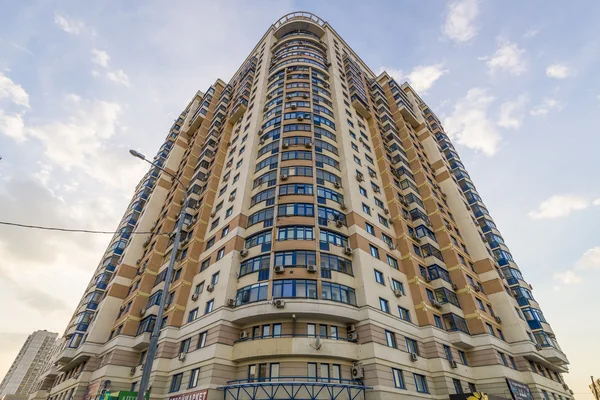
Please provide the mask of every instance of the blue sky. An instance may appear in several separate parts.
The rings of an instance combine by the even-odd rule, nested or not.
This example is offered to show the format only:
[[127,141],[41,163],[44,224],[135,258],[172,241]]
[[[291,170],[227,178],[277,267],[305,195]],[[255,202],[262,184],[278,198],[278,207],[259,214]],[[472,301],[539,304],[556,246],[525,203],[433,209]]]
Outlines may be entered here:
[[[600,373],[594,360],[600,358],[600,324],[590,311],[598,307],[594,281],[600,277],[600,236],[595,233],[595,222],[600,220],[600,194],[596,148],[600,143],[594,121],[600,110],[600,80],[596,78],[600,56],[600,2],[522,1],[461,0],[449,2],[408,0],[357,2],[348,1],[206,2],[202,1],[156,2],[5,1],[0,16],[0,162],[0,219],[79,228],[114,229],[145,166],[126,154],[131,146],[152,155],[164,139],[171,122],[198,89],[204,90],[218,78],[228,80],[269,26],[285,13],[297,10],[311,11],[330,23],[376,73],[383,69],[401,80],[409,80],[444,123],[483,198],[543,308],[572,364],[568,380],[579,399],[592,398],[587,387],[589,375]],[[26,335],[34,329],[63,330],[106,245],[108,238],[0,229],[0,300],[12,307],[1,307],[0,321],[15,321],[0,328],[0,376],[6,371]],[[568,309],[564,305],[575,302],[578,306]]]

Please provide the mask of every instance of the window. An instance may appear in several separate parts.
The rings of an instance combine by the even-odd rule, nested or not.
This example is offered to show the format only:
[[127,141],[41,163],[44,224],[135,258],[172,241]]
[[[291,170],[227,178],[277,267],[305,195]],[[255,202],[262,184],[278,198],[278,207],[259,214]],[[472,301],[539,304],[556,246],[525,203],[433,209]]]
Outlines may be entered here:
[[413,339],[407,337],[405,338],[407,350],[409,353],[413,353],[419,355],[419,349],[417,341]]
[[384,312],[389,313],[390,313],[389,305],[389,301],[385,299],[381,298],[379,298],[380,309]]
[[446,359],[449,360],[453,360],[453,357],[452,352],[450,347],[446,345],[443,345],[443,347]]
[[232,215],[233,209],[233,207],[231,207],[226,211],[225,218],[226,218]]
[[463,392],[463,390],[462,385],[460,380],[453,378],[453,383],[455,391],[458,394],[462,394]]
[[200,333],[198,338],[198,342],[197,349],[202,348],[206,346],[207,335],[207,331],[205,331]]
[[395,334],[393,332],[386,330],[385,331],[386,342],[387,346],[395,348],[397,347],[396,342]]
[[277,381],[277,378],[279,378],[280,363],[271,363],[270,366],[269,376],[271,381]]
[[362,204],[362,208],[363,212],[364,212],[369,215],[371,215],[371,208],[367,205],[363,203]]
[[392,368],[392,372],[394,381],[394,386],[397,388],[405,389],[405,385],[403,377],[403,371],[395,368]]
[[312,251],[300,250],[295,251],[276,252],[275,256],[275,262],[274,266],[295,267],[305,267],[309,265],[316,265],[316,252]]
[[217,254],[216,259],[217,261],[223,258],[224,256],[225,249],[224,247],[220,249]]
[[317,284],[315,280],[292,279],[286,279],[284,280],[278,280],[273,282],[273,287],[272,292],[273,298],[308,298],[317,299]]
[[257,376],[256,365],[254,364],[248,366],[248,381],[251,382],[255,380]]
[[409,315],[409,310],[406,309],[402,307],[398,306],[399,313],[400,319],[404,320],[408,322],[411,322],[410,313]]
[[212,275],[211,282],[214,286],[215,285],[218,283],[219,279],[219,271],[218,271]]
[[473,393],[477,392],[477,389],[474,383],[469,382],[468,385],[469,389],[469,393]]
[[372,245],[369,245],[370,249],[370,254],[374,257],[379,259],[379,249],[376,247]]
[[491,324],[487,323],[485,323],[487,331],[489,331],[487,332],[493,336],[495,336],[493,328]]
[[236,306],[240,306],[246,304],[259,301],[266,300],[268,292],[268,283],[260,283],[249,285],[239,289],[236,293],[236,298],[235,302]]
[[506,355],[504,353],[500,352],[498,352],[498,354],[500,358],[503,365],[507,367],[509,366],[507,361],[506,359]]
[[316,335],[316,324],[308,323],[307,326],[307,335],[310,337],[315,337]]
[[502,330],[498,329],[497,328],[497,332],[498,336],[500,339],[505,341],[505,340]]
[[198,312],[198,308],[195,308],[189,312],[188,319],[188,323],[193,321],[197,318]]
[[329,338],[337,340],[339,336],[338,335],[338,327],[336,326],[332,326],[331,325],[330,330]]
[[189,381],[188,388],[193,388],[197,386],[199,377],[200,368],[194,368],[190,373],[190,377]]
[[458,350],[458,355],[459,353],[460,360],[463,365],[468,366],[468,360],[465,352],[461,350]]
[[415,385],[417,390],[417,392],[424,393],[429,393],[426,378],[425,376],[417,374],[413,374],[414,376]]
[[311,381],[316,381],[317,375],[317,364],[315,363],[308,363],[307,366],[307,372],[308,380]]
[[183,373],[178,373],[180,374],[173,375],[169,392],[175,392],[180,390],[181,383],[182,381]]
[[204,281],[196,285],[195,289],[195,293],[198,294],[202,293],[204,286]]
[[278,229],[278,234],[277,241],[294,240],[314,240],[313,227],[309,226],[286,226]]
[[364,197],[368,197],[367,192],[363,187],[359,186],[359,190],[360,194],[364,196]]
[[322,282],[322,299],[340,302],[353,305],[356,305],[356,296],[355,291],[353,288],[340,284],[329,282]]
[[396,259],[388,255],[387,256],[387,262],[391,267],[395,269],[399,269],[398,262]]
[[440,316],[434,314],[434,322],[436,327],[442,329],[444,329],[442,320]]
[[210,299],[206,304],[205,309],[205,314],[207,314],[213,311],[214,303],[214,299]]
[[273,324],[273,337],[281,337],[282,333],[282,324],[280,323],[275,323],[277,324]]
[[365,223],[366,230],[369,234],[374,235],[375,235],[374,227],[370,224],[369,223]]
[[477,305],[480,310],[485,311],[484,305],[482,301],[478,298],[475,298]]
[[222,238],[223,238],[228,235],[230,228],[231,227],[227,226],[222,229],[221,239]]
[[382,273],[380,271],[376,270],[374,270],[375,278],[376,282],[382,285],[385,285],[384,277]]
[[516,370],[517,370],[517,368],[514,357],[513,357],[509,355],[508,357],[510,362],[511,367]]

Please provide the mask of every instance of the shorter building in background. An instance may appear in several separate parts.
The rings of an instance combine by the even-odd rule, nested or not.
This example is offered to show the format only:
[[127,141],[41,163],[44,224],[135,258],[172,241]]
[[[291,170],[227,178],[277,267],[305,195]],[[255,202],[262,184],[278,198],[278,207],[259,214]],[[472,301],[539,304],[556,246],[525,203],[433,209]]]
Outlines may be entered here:
[[29,337],[28,337],[6,375],[0,384],[0,398],[6,399],[15,398],[7,395],[23,396],[26,398],[34,385],[40,373],[45,367],[54,347],[58,334],[44,330],[33,332]]

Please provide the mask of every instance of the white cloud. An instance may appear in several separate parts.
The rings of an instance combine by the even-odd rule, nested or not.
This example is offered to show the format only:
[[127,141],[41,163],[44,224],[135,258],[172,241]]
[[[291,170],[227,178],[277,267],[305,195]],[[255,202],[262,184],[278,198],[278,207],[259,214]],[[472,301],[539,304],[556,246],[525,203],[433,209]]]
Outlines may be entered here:
[[600,198],[599,198],[595,200],[594,200],[592,204],[596,206],[600,206]]
[[498,149],[501,139],[501,137],[494,125],[487,115],[487,110],[490,104],[494,101],[494,97],[488,94],[486,90],[481,88],[472,88],[467,93],[466,97],[456,103],[453,113],[445,119],[444,125],[451,138],[455,139],[457,143],[475,150],[481,151],[488,156],[494,155]]
[[554,195],[541,203],[537,210],[534,210],[528,213],[529,217],[533,219],[553,219],[567,216],[573,212],[585,209],[589,206],[589,202],[585,197],[574,195]]
[[561,64],[555,64],[548,66],[546,70],[546,74],[547,76],[552,78],[563,79],[573,75],[574,71],[569,67],[565,65]]
[[576,265],[578,269],[600,269],[600,245],[595,247],[591,248],[584,252],[582,256],[578,261]]
[[422,93],[426,93],[427,90],[430,89],[437,80],[450,71],[444,68],[442,63],[434,65],[426,66],[424,65],[415,67],[407,76],[408,80],[411,85],[417,92]]
[[513,101],[508,101],[501,104],[500,109],[500,113],[498,121],[498,125],[505,128],[510,129],[518,129],[522,124],[525,113],[523,109],[528,100],[526,94],[521,94]]
[[121,69],[118,70],[107,72],[107,77],[112,81],[123,85],[129,88],[131,85],[128,75]]
[[7,114],[0,110],[0,132],[9,137],[19,142],[23,142],[26,140],[25,131],[25,125],[21,114]]
[[542,102],[531,110],[530,114],[534,116],[543,116],[547,115],[550,111],[555,110],[559,111],[563,109],[563,105],[554,98],[544,98]]
[[477,31],[474,22],[479,12],[479,0],[456,0],[449,3],[449,10],[442,30],[445,36],[457,43],[465,43],[471,40],[476,35]]
[[554,274],[554,279],[565,285],[577,284],[581,282],[583,278],[573,271],[569,270],[568,270],[564,272],[558,272]]
[[450,71],[443,68],[443,63],[430,65],[423,65],[415,67],[413,69],[409,74],[405,74],[402,70],[384,67],[379,67],[378,74],[386,72],[396,81],[401,84],[405,81],[408,81],[413,88],[420,94],[426,93],[428,89],[430,89],[437,80]]
[[91,52],[92,56],[92,62],[106,68],[107,66],[108,68],[108,62],[110,58],[110,57],[106,51],[95,49],[94,48]]
[[539,29],[532,28],[528,30],[522,35],[526,38],[530,38],[535,37],[538,33],[539,35],[540,29]]
[[502,40],[496,52],[490,57],[482,57],[481,60],[485,60],[490,73],[494,73],[498,71],[505,71],[512,75],[519,76],[527,70],[527,63],[525,59],[525,50],[519,48],[517,44],[510,42],[506,40]]
[[12,79],[0,72],[0,100],[6,99],[11,102],[19,106],[29,108],[29,98],[28,94],[21,85],[15,83]]
[[55,13],[54,20],[55,24],[59,26],[62,30],[70,34],[77,35],[82,31],[85,25],[82,21],[70,18],[66,16]]

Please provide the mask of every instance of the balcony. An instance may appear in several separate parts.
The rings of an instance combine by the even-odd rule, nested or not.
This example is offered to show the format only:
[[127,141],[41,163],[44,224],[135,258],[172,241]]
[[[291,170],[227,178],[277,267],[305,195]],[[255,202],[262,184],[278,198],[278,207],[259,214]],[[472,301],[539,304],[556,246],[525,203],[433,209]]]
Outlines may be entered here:
[[400,100],[397,104],[400,112],[402,115],[411,125],[414,128],[418,127],[420,124],[418,119],[411,106],[407,105],[404,101]]
[[63,364],[69,363],[74,357],[77,350],[76,348],[66,347],[58,353],[56,360],[58,363]]
[[149,346],[151,333],[149,332],[145,332],[135,337],[132,347],[137,350],[140,350],[145,349]]
[[356,109],[359,114],[366,119],[369,119],[371,116],[370,112],[370,108],[369,106],[363,99],[356,95],[353,95],[351,98],[352,102],[352,106]]
[[247,109],[247,100],[246,100],[242,98],[238,104],[236,105],[231,114],[230,121],[234,125],[242,116],[246,111]]
[[550,346],[544,346],[540,352],[540,353],[545,359],[554,364],[563,365],[570,364],[565,354],[561,351],[554,347]]

